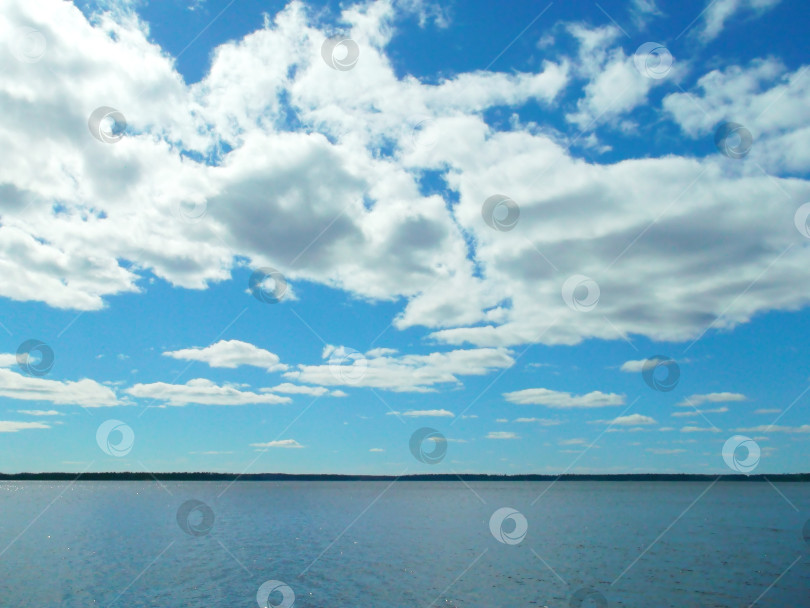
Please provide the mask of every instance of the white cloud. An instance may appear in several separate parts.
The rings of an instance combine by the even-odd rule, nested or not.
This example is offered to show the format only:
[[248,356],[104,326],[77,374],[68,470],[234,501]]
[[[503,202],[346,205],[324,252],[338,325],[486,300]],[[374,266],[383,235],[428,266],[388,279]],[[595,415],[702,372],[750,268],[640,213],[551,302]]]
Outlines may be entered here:
[[728,20],[733,16],[742,11],[747,11],[761,14],[777,5],[782,0],[707,0],[707,5],[702,15],[702,26],[698,31],[699,38],[705,42],[711,41],[720,34]]
[[225,385],[218,385],[208,379],[199,378],[190,380],[184,384],[173,384],[161,382],[144,384],[139,383],[125,390],[127,394],[142,399],[150,399],[171,406],[184,406],[192,404],[228,406],[254,404],[275,404],[290,403],[290,398],[272,394],[259,394],[247,391],[242,391],[233,386]]
[[45,401],[57,405],[79,405],[88,408],[125,405],[117,396],[112,389],[89,379],[82,379],[78,381],[61,381],[38,377],[30,377],[19,374],[9,369],[0,369],[0,396],[12,399],[34,401]]
[[[807,100],[810,95],[810,82],[805,77],[806,65],[791,72],[777,59],[769,57],[765,59],[755,59],[745,66],[735,65],[713,70],[699,78],[694,90],[669,94],[664,100],[663,107],[679,125],[685,134],[692,138],[711,138],[720,123],[731,121],[740,124],[752,134],[753,142],[745,160],[761,166],[764,170],[777,175],[785,173],[805,173],[810,167],[810,151],[805,144],[809,133],[810,110]],[[762,231],[771,238],[778,238],[776,231]],[[796,201],[805,201],[808,197],[804,193]],[[754,173],[748,173],[744,178],[751,179]]]
[[34,429],[45,429],[52,428],[48,425],[43,423],[35,422],[4,421],[3,421],[0,421],[0,433],[14,433],[21,430]]
[[746,433],[760,433],[773,432],[796,433],[810,433],[810,425],[792,426],[764,425],[759,425],[759,426],[735,429],[735,432]]
[[532,388],[502,394],[508,401],[518,404],[534,404],[554,408],[566,409],[571,408],[591,408],[621,405],[625,403],[624,395],[595,391],[582,395],[574,395],[570,393],[541,388]]
[[[328,389],[318,386],[309,386],[297,385],[290,383],[282,383],[276,386],[259,389],[262,392],[270,392],[290,394],[303,394],[315,396],[320,396],[329,393]],[[346,396],[346,394],[334,395],[334,391],[330,394],[333,396]]]
[[254,443],[250,444],[251,447],[260,448],[301,448],[305,447],[293,439],[287,439],[283,440],[276,440],[263,443]]
[[686,398],[682,401],[676,404],[676,406],[687,407],[698,406],[704,403],[722,403],[746,401],[747,397],[741,393],[723,392],[717,392],[705,394],[694,394]]
[[368,451],[371,452],[383,452],[386,450],[379,448],[372,448]]
[[631,373],[639,373],[643,371],[644,367],[648,362],[664,361],[668,361],[671,359],[656,357],[652,357],[648,359],[634,360],[629,360],[623,363],[620,367],[620,371]]
[[61,416],[65,414],[56,410],[17,410],[18,413],[34,416]]
[[577,111],[566,115],[566,119],[584,130],[592,129],[599,120],[612,121],[646,101],[649,90],[661,81],[656,79],[645,77],[636,67],[632,56],[627,56],[622,48],[613,45],[621,33],[615,26],[609,25],[594,29],[589,29],[579,24],[569,25],[568,30],[580,43],[579,56],[576,64],[578,74],[590,80],[584,87],[585,95],[577,101]]
[[[797,201],[810,200],[808,181],[767,176],[755,168],[730,170],[726,158],[664,156],[598,164],[573,157],[566,139],[529,123],[497,131],[483,119],[494,106],[552,108],[572,81],[587,80],[585,95],[570,117],[578,124],[607,109],[603,119],[626,126],[627,112],[646,102],[651,81],[631,72],[631,58],[617,46],[617,28],[569,28],[579,42],[579,55],[514,74],[471,71],[434,83],[396,74],[386,51],[400,13],[390,1],[346,8],[340,18],[363,51],[357,67],[346,73],[330,69],[320,57],[321,32],[303,3],[292,3],[256,31],[213,49],[209,73],[188,87],[166,52],[149,42],[148,28],[134,17],[101,17],[92,25],[74,5],[56,0],[8,1],[0,18],[0,34],[9,42],[16,27],[37,27],[49,40],[40,62],[22,64],[5,51],[0,88],[0,141],[7,159],[1,167],[0,296],[63,308],[99,310],[110,295],[146,290],[152,274],[180,288],[201,289],[228,279],[237,264],[278,267],[289,279],[328,285],[364,299],[405,302],[394,327],[426,326],[441,344],[506,347],[524,343],[573,344],[589,338],[615,340],[619,333],[675,342],[699,337],[720,314],[714,328],[727,329],[767,310],[794,310],[810,303],[810,294],[794,288],[810,278],[800,242],[781,205],[761,203],[785,195]],[[764,167],[809,168],[807,81],[769,60],[706,74],[698,81],[699,95],[669,94],[664,107],[690,136],[707,138],[726,113],[740,118],[757,136],[750,157]],[[439,366],[421,378],[422,363],[374,353],[368,360],[389,359],[360,386],[424,392],[465,373]],[[561,302],[560,285],[573,273],[592,277],[602,289],[597,314],[574,313]],[[114,146],[95,141],[85,127],[91,111],[108,103],[125,114],[131,132]],[[493,230],[481,220],[482,200],[501,191],[520,204],[520,222],[510,234]],[[422,194],[417,176],[437,170],[448,186],[447,196]],[[312,376],[312,384],[335,385],[325,366],[306,366],[293,373]],[[205,213],[197,222],[184,221],[183,203],[200,204]],[[413,132],[419,115],[430,119],[419,133]],[[32,168],[29,158],[51,159]],[[289,116],[302,128],[291,131]],[[767,267],[767,281],[755,281]]]
[[706,414],[720,413],[724,413],[729,411],[727,407],[718,407],[720,408],[700,409],[683,411],[673,412],[670,416],[677,417],[693,417]]
[[277,371],[286,370],[287,366],[280,363],[279,358],[276,354],[239,340],[222,340],[207,347],[202,348],[198,347],[165,352],[162,355],[177,359],[192,361],[202,361],[215,368],[236,368],[243,365],[253,366],[263,368],[269,371]]
[[519,437],[516,433],[512,432],[502,431],[492,431],[487,434],[486,439],[502,439],[506,440],[513,439],[519,439]]
[[530,417],[521,417],[516,419],[512,422],[521,423],[538,423],[542,426],[556,426],[562,424],[562,421],[555,419],[542,418]]
[[444,409],[435,409],[431,410],[410,410],[403,412],[387,412],[387,415],[400,415],[408,417],[454,417],[453,413]]
[[781,409],[777,408],[761,408],[756,410],[755,409],[754,414],[777,414],[781,412]]
[[680,429],[680,431],[685,433],[702,432],[720,432],[720,429],[714,428],[715,427],[710,428],[693,426],[685,426]]
[[657,424],[657,421],[651,417],[638,414],[633,414],[614,418],[610,423],[617,426],[633,426]]
[[[383,355],[367,358],[347,359],[348,364],[298,365],[298,369],[285,372],[284,377],[298,381],[328,386],[350,386],[380,388],[398,392],[426,392],[434,389],[435,385],[447,383],[459,384],[459,375],[484,375],[496,370],[511,367],[515,362],[508,350],[503,348],[484,348],[431,353],[427,355],[410,355],[394,356]],[[326,350],[323,356],[333,356],[334,351]]]
[[574,438],[572,439],[562,440],[557,443],[560,445],[566,446],[577,445],[586,445],[589,443],[585,439],[579,438]]

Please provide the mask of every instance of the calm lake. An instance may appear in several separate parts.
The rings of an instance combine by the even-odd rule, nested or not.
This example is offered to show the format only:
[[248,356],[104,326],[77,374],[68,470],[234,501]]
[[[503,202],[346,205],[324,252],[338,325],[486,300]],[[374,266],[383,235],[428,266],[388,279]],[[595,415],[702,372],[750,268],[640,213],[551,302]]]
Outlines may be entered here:
[[16,607],[244,607],[265,606],[296,606],[443,607],[606,606],[671,607],[810,606],[810,526],[810,484],[734,482],[412,482],[283,482],[73,482],[0,482],[0,605]]

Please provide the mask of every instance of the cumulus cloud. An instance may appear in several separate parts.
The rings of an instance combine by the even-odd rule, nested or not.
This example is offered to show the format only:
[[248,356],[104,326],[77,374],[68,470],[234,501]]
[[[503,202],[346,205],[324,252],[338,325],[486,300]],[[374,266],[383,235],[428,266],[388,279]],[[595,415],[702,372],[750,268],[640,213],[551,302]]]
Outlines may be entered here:
[[190,380],[184,384],[174,384],[161,382],[149,383],[138,383],[124,391],[128,394],[139,399],[150,399],[170,406],[203,405],[213,405],[228,406],[254,404],[280,404],[292,402],[290,398],[272,394],[258,394],[253,392],[240,390],[234,386],[224,385],[219,385],[207,379],[199,378]]
[[497,439],[504,440],[519,439],[519,437],[516,433],[512,432],[502,431],[492,431],[487,434],[486,439]]
[[35,422],[5,421],[0,421],[0,433],[14,433],[21,430],[36,429],[45,429],[52,428],[48,425],[43,423]]
[[625,404],[625,396],[613,393],[604,393],[600,391],[593,391],[583,395],[579,395],[543,388],[532,388],[502,394],[507,401],[518,404],[528,404],[541,405],[552,408],[566,409],[575,408],[594,408],[621,405]]
[[[463,72],[435,83],[396,73],[387,52],[401,10],[388,0],[345,7],[340,18],[361,50],[361,63],[346,73],[329,68],[319,53],[326,33],[302,2],[291,2],[255,31],[213,49],[210,69],[198,83],[187,85],[164,50],[149,41],[148,27],[127,11],[87,19],[71,2],[9,0],[0,19],[0,36],[11,41],[19,27],[35,27],[47,40],[47,50],[36,63],[18,62],[7,47],[0,87],[0,141],[6,153],[0,176],[0,296],[82,310],[99,310],[113,294],[147,291],[149,274],[188,290],[230,279],[236,265],[274,266],[291,281],[314,281],[365,299],[404,303],[394,327],[426,327],[439,344],[504,348],[523,343],[574,344],[589,338],[613,340],[624,333],[671,341],[694,340],[710,328],[729,328],[767,310],[794,310],[810,302],[810,294],[794,288],[810,278],[790,212],[770,201],[785,195],[797,201],[810,200],[807,180],[770,177],[751,169],[730,170],[724,157],[697,158],[673,155],[597,164],[574,157],[568,141],[534,125],[490,126],[484,116],[493,107],[537,104],[550,112],[571,83],[587,82],[568,120],[586,126],[598,115],[616,125],[647,100],[654,82],[639,75],[628,52],[617,46],[617,28],[568,28],[578,41],[577,56],[546,61],[529,73]],[[711,72],[698,81],[698,96],[673,93],[664,100],[665,111],[689,136],[709,138],[720,114],[734,109],[758,136],[752,156],[763,167],[807,168],[807,90],[799,69],[790,74],[768,59],[746,66]],[[463,370],[374,353],[363,386],[420,392],[457,379]],[[127,136],[112,145],[95,140],[86,129],[89,115],[103,104],[116,108],[127,117]],[[593,278],[602,292],[595,315],[571,310],[560,295],[564,281],[574,274]],[[496,192],[509,195],[521,208],[520,222],[510,233],[494,230],[481,219],[482,202]],[[337,385],[326,366],[302,366],[289,378],[323,386]],[[718,24],[721,7],[766,7],[767,0],[719,1],[706,15]],[[424,194],[419,177],[432,170],[446,183],[446,194]],[[430,3],[411,2],[411,14],[437,16]],[[649,13],[654,3],[635,3]]]
[[538,423],[542,426],[556,426],[562,424],[562,420],[544,418],[528,417],[521,417],[516,419],[512,422],[521,423]]
[[714,392],[716,393],[698,394],[691,395],[675,405],[685,407],[702,405],[704,403],[722,403],[746,401],[747,397],[741,393],[725,392]]
[[261,443],[254,443],[250,444],[251,447],[267,449],[268,448],[303,448],[305,447],[293,439],[286,439],[284,440],[277,440]]
[[454,417],[454,414],[450,411],[443,409],[434,409],[432,410],[410,410],[403,412],[389,412],[385,415],[400,415],[408,417]]
[[326,386],[351,386],[379,388],[399,392],[425,392],[434,390],[435,386],[448,383],[458,384],[460,375],[484,375],[496,370],[510,367],[515,363],[509,351],[503,348],[459,349],[446,352],[436,352],[426,355],[408,355],[396,356],[386,355],[370,356],[371,351],[364,356],[357,353],[352,355],[343,347],[330,347],[324,350],[324,357],[330,357],[328,364],[315,365],[299,364],[298,369],[285,372],[283,376],[297,381]]
[[19,400],[50,402],[55,405],[78,405],[88,408],[124,405],[112,389],[90,379],[83,379],[76,381],[63,381],[37,377],[30,377],[19,374],[9,369],[0,368],[0,397]]
[[18,413],[34,416],[61,416],[65,414],[56,410],[17,410]]
[[734,432],[749,433],[777,432],[788,433],[810,433],[810,425],[791,426],[769,425],[761,425],[753,427],[737,428]]
[[632,415],[620,416],[611,420],[607,423],[617,426],[629,426],[648,425],[657,424],[657,421],[651,417],[639,414],[630,414]]
[[708,0],[707,6],[701,14],[701,26],[697,31],[700,39],[705,42],[711,41],[719,35],[730,18],[739,13],[745,11],[760,14],[775,7],[782,0]]
[[234,368],[244,365],[259,367],[271,371],[279,371],[286,370],[287,366],[280,363],[280,359],[276,354],[239,340],[222,340],[204,348],[197,347],[165,352],[162,355],[182,360],[206,362],[210,367],[223,368]]

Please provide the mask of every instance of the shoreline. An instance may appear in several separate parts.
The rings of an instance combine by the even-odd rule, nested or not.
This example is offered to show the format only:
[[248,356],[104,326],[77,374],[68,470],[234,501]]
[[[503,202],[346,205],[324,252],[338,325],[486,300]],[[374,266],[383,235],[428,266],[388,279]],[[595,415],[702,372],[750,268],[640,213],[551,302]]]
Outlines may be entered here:
[[415,474],[399,476],[393,475],[319,474],[254,473],[250,474],[190,472],[157,473],[141,472],[116,472],[76,473],[49,472],[39,473],[0,474],[0,481],[246,481],[434,481],[502,481],[519,482],[534,481],[541,482],[564,481],[713,481],[718,478],[722,481],[769,482],[810,482],[810,473],[755,475],[729,474],[718,475],[698,474],[571,474],[559,475],[535,474],[502,475],[476,474]]

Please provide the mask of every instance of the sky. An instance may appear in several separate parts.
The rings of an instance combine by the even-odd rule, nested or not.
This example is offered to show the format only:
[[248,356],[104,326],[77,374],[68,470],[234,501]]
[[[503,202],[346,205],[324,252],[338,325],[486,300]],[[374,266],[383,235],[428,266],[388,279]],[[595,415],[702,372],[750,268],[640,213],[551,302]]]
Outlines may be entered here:
[[116,1],[4,0],[0,14],[0,140],[5,153],[0,172],[0,471],[183,471],[393,474],[426,473],[774,473],[807,472],[810,336],[810,85],[804,3],[785,0],[515,2],[509,9],[484,1],[386,0],[338,3],[208,0]]

